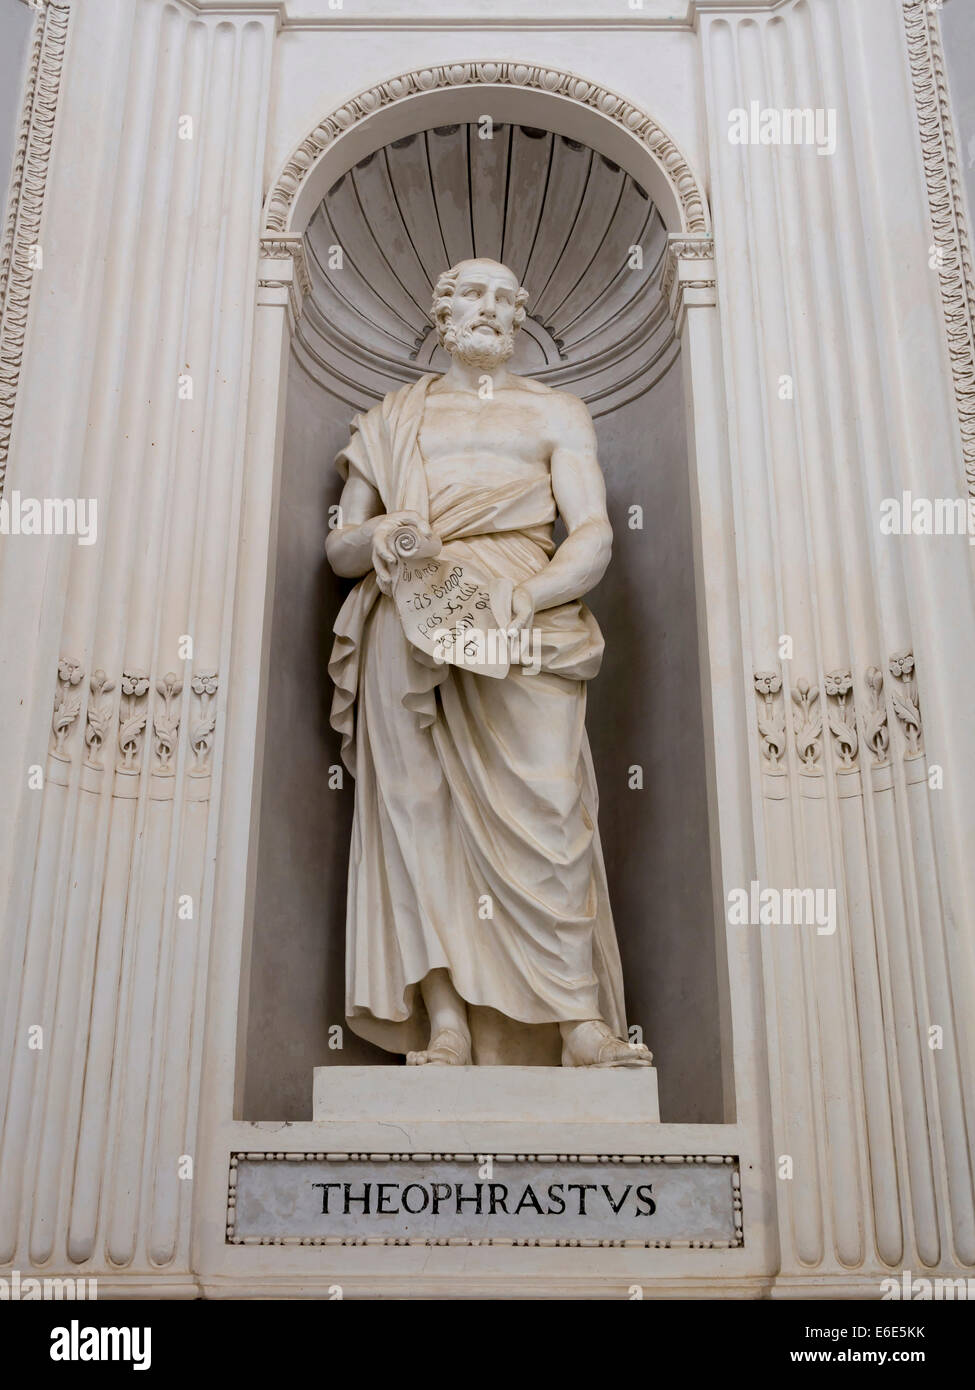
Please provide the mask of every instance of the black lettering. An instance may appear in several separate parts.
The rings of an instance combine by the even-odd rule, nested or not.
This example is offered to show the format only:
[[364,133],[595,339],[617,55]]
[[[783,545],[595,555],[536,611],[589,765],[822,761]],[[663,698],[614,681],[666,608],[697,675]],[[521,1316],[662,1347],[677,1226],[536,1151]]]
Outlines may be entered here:
[[636,1215],[641,1216],[646,1216],[653,1215],[656,1209],[656,1203],[650,1194],[652,1193],[652,1184],[638,1186],[636,1195],[639,1202],[644,1202],[647,1206],[647,1210],[637,1210]]
[[322,1209],[322,1214],[329,1214],[329,1189],[343,1186],[338,1182],[330,1183],[312,1183],[313,1188],[323,1188]]
[[432,1184],[432,1215],[438,1215],[441,1202],[448,1198],[451,1194],[452,1190],[452,1186],[447,1183],[435,1183]]
[[596,1184],[568,1184],[566,1190],[579,1192],[579,1215],[586,1215],[586,1192],[590,1190],[596,1190]]
[[388,1200],[385,1189],[398,1189],[399,1183],[377,1183],[377,1205],[376,1210],[377,1214],[396,1214],[398,1208],[391,1209],[383,1204]]
[[[430,1200],[429,1194],[424,1186],[415,1182],[406,1186],[403,1191],[401,1197],[402,1209],[409,1214],[418,1214],[426,1209]],[[423,1199],[422,1205],[415,1209],[409,1207],[407,1199],[408,1193],[414,1190],[420,1191]]]
[[539,1215],[544,1214],[531,1185],[527,1183],[524,1191],[515,1209],[515,1214],[519,1214],[523,1206],[530,1204]]
[[602,1188],[609,1204],[615,1214],[619,1214],[625,1202],[627,1197],[632,1189],[632,1185],[627,1185],[618,1203],[614,1203],[610,1188],[604,1183]]
[[370,1210],[370,1195],[372,1183],[367,1182],[363,1184],[364,1192],[362,1196],[355,1196],[351,1194],[352,1183],[344,1183],[344,1214],[349,1214],[350,1210],[350,1206],[352,1202],[361,1202],[363,1205],[363,1214],[369,1214]]
[[554,1210],[550,1208],[547,1214],[560,1214],[564,1213],[566,1206],[565,1198],[560,1195],[563,1189],[563,1184],[554,1184],[549,1186],[547,1195],[550,1203],[557,1201],[560,1205]]
[[456,1190],[456,1210],[457,1214],[461,1214],[462,1203],[466,1202],[475,1204],[475,1210],[477,1214],[481,1214],[482,1189],[482,1183],[472,1184],[475,1188],[475,1196],[462,1196],[464,1183],[458,1183]]
[[[493,1215],[499,1207],[506,1214],[510,1214],[506,1205],[508,1194],[508,1189],[505,1184],[497,1182],[491,1182],[488,1184],[489,1190],[489,1199],[490,1205],[489,1214]],[[499,1189],[500,1193],[504,1194],[499,1197],[495,1197],[495,1189]]]

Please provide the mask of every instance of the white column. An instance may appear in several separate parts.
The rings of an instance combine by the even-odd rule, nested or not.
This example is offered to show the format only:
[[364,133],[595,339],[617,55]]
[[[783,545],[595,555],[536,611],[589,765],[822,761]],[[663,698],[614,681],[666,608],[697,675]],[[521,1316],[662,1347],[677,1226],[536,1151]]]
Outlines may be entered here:
[[[233,548],[239,507],[271,54],[277,5],[203,16],[182,0],[95,1],[72,10],[72,45],[60,118],[68,130],[65,163],[78,178],[99,150],[100,218],[82,259],[86,370],[69,369],[76,386],[55,447],[30,391],[19,404],[10,473],[51,448],[73,485],[52,491],[98,498],[99,543],[51,556],[61,614],[45,618],[63,653],[53,686],[56,708],[43,791],[20,796],[22,850],[8,905],[24,904],[23,967],[3,1021],[3,1053],[12,1060],[0,1151],[6,1181],[0,1199],[0,1260],[27,1266],[110,1268],[187,1281],[215,837],[212,783],[225,691],[219,671],[228,653]],[[77,229],[74,209],[54,198],[47,264],[54,277],[71,278],[59,255]],[[50,372],[49,334],[76,332],[41,305],[34,338]],[[91,72],[114,74],[115,107],[91,92]],[[45,1028],[44,1051],[30,1053],[21,1041],[34,1022]],[[74,289],[63,288],[54,303],[71,303]]]
[[[729,393],[728,424],[734,476],[742,498],[738,529],[750,665],[755,674],[755,738],[763,769],[758,867],[762,887],[836,890],[837,931],[828,936],[808,926],[747,928],[764,963],[774,1162],[765,1177],[778,1194],[783,1286],[814,1273],[880,1272],[903,1263],[955,1269],[975,1261],[970,1133],[973,1119],[969,1018],[975,997],[970,950],[952,927],[967,913],[969,869],[958,852],[957,829],[975,822],[972,782],[963,773],[970,734],[947,627],[970,624],[975,607],[968,548],[962,539],[893,538],[880,533],[880,502],[909,486],[923,496],[958,496],[965,482],[936,286],[915,253],[929,241],[920,210],[926,206],[901,15],[895,5],[861,14],[835,0],[796,0],[772,12],[747,14],[713,5],[702,19],[716,248]],[[729,116],[758,109],[809,108],[836,112],[836,153],[772,143],[731,143]],[[946,790],[930,790],[923,748],[935,736]],[[928,1046],[932,1026],[942,1029],[943,1048]]]

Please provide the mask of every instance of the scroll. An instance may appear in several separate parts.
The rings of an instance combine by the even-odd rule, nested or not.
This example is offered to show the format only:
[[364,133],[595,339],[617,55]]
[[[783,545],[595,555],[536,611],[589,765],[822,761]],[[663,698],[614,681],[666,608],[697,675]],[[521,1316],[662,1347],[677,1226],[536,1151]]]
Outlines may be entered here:
[[438,665],[447,663],[471,669],[478,674],[499,678],[506,676],[511,665],[507,630],[511,620],[512,579],[494,576],[473,561],[444,551],[439,540],[423,541],[414,526],[404,525],[391,534],[390,546],[399,561],[391,593],[408,640]]

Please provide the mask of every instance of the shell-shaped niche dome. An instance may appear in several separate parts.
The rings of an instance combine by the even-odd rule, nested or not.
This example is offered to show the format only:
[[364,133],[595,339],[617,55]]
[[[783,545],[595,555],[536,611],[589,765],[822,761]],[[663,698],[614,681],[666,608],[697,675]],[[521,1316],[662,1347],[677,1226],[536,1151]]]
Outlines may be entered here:
[[482,255],[509,265],[529,293],[528,316],[518,334],[512,369],[581,396],[597,416],[643,393],[671,364],[678,348],[660,286],[668,235],[655,205],[630,175],[596,151],[556,133],[523,126],[485,124],[442,126],[397,140],[363,159],[333,185],[313,216],[305,235],[312,286],[297,333],[296,350],[305,369],[341,399],[361,410],[428,370],[441,371],[448,365],[429,318],[433,285],[442,271],[460,260]]

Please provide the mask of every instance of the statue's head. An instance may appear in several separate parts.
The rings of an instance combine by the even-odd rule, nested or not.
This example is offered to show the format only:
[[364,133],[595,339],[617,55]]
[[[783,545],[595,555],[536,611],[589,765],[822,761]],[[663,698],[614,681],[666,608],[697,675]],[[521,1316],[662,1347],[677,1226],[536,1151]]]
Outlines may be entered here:
[[442,274],[436,283],[431,313],[441,346],[466,364],[475,367],[494,368],[508,360],[514,351],[514,333],[526,317],[525,305],[529,296],[512,271],[495,261],[483,257],[460,262]]

